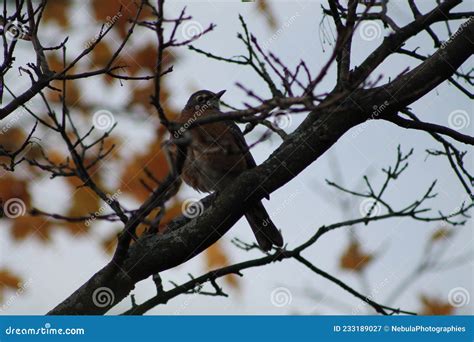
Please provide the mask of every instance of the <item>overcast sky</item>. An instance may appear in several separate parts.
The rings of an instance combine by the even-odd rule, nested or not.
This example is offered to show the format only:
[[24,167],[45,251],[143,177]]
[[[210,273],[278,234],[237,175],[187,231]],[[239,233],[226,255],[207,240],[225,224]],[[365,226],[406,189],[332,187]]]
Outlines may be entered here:
[[[440,196],[430,202],[435,210],[452,211],[468,198],[445,158],[427,157],[426,149],[442,148],[427,133],[405,130],[385,122],[370,122],[348,132],[328,152],[289,183],[274,193],[265,205],[291,249],[308,239],[318,227],[349,218],[360,218],[361,200],[351,200],[347,212],[341,212],[337,201],[351,198],[326,186],[325,179],[342,181],[345,186],[360,189],[362,176],[368,174],[378,187],[384,179],[380,169],[394,163],[399,143],[404,151],[414,148],[409,167],[400,179],[390,185],[386,198],[397,209],[409,204],[422,195],[434,179],[439,179],[436,189]],[[473,296],[473,229],[472,220],[454,235],[443,258],[446,262],[460,255],[469,255],[471,260],[458,267],[422,276],[393,303],[386,302],[391,292],[413,268],[422,255],[425,241],[440,224],[418,222],[405,218],[395,218],[354,227],[365,251],[376,254],[376,260],[366,269],[366,279],[369,289],[352,273],[339,270],[339,257],[348,244],[348,229],[344,228],[327,234],[303,254],[308,260],[383,304],[390,304],[406,310],[420,309],[419,295],[426,294],[446,301],[452,288],[463,287]],[[186,2],[188,12],[199,25],[205,27],[212,22],[217,28],[194,44],[198,47],[219,55],[232,56],[245,53],[245,48],[235,36],[240,30],[238,14],[243,14],[251,31],[288,65],[294,66],[303,58],[315,75],[328,59],[332,48],[331,41],[322,42],[321,37],[334,29],[331,20],[322,21],[321,3],[317,1],[271,1],[277,20],[277,30],[270,29],[261,14],[255,10],[255,4],[223,1],[167,1],[168,14],[179,12]],[[374,313],[356,299],[328,281],[312,273],[292,259],[283,262],[244,271],[244,277],[239,278],[240,290],[234,290],[221,281],[224,290],[230,294],[229,298],[201,296],[180,296],[149,312],[155,314],[320,314]],[[64,232],[57,232],[47,246],[32,238],[18,243],[11,242],[6,221],[0,223],[0,268],[8,265],[30,282],[25,293],[15,298],[4,314],[43,314],[69,295],[106,264],[109,258],[99,246],[100,239],[113,229],[106,223],[95,225],[93,234],[76,238]],[[186,49],[176,51],[180,59],[172,74],[166,77],[166,83],[173,91],[171,106],[182,109],[192,90],[199,88],[214,90],[228,89],[223,99],[236,107],[246,100],[244,93],[234,85],[238,81],[262,96],[269,96],[266,86],[249,69],[208,59]],[[448,125],[448,115],[456,110],[468,113],[470,122],[461,132],[472,135],[474,122],[472,103],[451,85],[445,83],[411,106],[422,120]],[[152,139],[153,125],[135,119],[126,113],[116,113],[118,124],[117,131],[128,139],[131,153],[140,151]],[[71,51],[75,43],[79,47],[99,30],[102,23],[94,23],[85,1],[77,1],[71,14],[75,31],[70,37]],[[68,207],[62,180],[50,182],[46,180],[34,187],[34,201],[49,211],[60,212]],[[120,108],[127,96],[119,85],[109,86],[92,82],[83,94],[105,108]],[[223,238],[232,262],[238,262],[261,256],[260,252],[245,252],[232,246],[230,240],[235,237],[251,242],[254,238],[246,221],[241,219]],[[376,25],[372,34],[357,32],[354,37],[352,64],[357,65],[380,43],[387,31]],[[198,256],[184,264],[161,274],[166,288],[170,288],[169,280],[178,283],[188,280],[188,272],[196,276],[206,271],[202,256]],[[390,57],[375,73],[385,80],[395,77],[407,67],[413,68],[419,62],[405,57]],[[252,152],[259,164],[282,142],[275,135],[268,141],[257,145]],[[403,0],[388,8],[400,26],[413,19]],[[154,294],[154,283],[148,279],[138,284],[134,292],[138,304]],[[407,48],[420,46],[419,53],[430,53],[433,44],[428,35],[422,34],[409,41]],[[43,38],[54,46],[65,37],[56,26],[49,26]],[[321,93],[331,90],[336,79],[333,67],[316,91]],[[281,306],[272,304],[272,294],[276,291],[284,291],[291,299]],[[18,65],[28,59],[27,42],[19,42],[25,54],[18,56]],[[295,114],[287,131],[295,129],[305,114]],[[131,306],[128,298],[111,311],[118,314]],[[473,302],[459,309],[458,314],[473,314]],[[185,188],[181,194],[182,198],[201,196],[189,188]],[[263,128],[247,136],[248,143],[253,142],[263,133]],[[444,40],[447,36],[444,24],[434,25]],[[472,2],[467,1],[455,11],[472,10]],[[143,39],[135,39],[133,43],[141,47],[149,36],[144,35]],[[463,65],[464,72],[472,67],[473,57]],[[419,4],[424,13],[430,8],[426,1]],[[471,156],[467,161],[467,168],[473,170],[472,148]],[[7,292],[6,299],[16,295],[12,292]],[[119,178],[111,175],[110,184]],[[453,24],[453,28],[459,27],[460,21]]]

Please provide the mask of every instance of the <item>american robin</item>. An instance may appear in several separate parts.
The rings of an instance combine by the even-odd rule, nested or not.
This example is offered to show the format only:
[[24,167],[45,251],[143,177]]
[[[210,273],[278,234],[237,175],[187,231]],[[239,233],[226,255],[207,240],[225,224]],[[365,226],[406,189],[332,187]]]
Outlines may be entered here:
[[[241,131],[235,123],[228,120],[195,126],[189,130],[191,140],[187,148],[187,152],[183,167],[181,176],[185,183],[200,192],[210,192],[221,191],[244,171],[255,167],[256,163],[252,155]],[[259,201],[250,205],[245,215],[253,231],[259,246],[267,252],[274,245],[281,247],[283,243],[282,235],[271,220],[262,203]],[[184,127],[201,118],[213,115],[226,115],[220,111],[220,99],[225,90],[216,93],[206,90],[200,90],[191,96],[177,121]]]

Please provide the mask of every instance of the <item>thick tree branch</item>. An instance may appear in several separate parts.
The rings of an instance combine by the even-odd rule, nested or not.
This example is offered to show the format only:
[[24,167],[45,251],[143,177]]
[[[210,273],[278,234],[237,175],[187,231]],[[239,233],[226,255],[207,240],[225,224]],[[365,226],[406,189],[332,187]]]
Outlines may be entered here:
[[441,20],[446,20],[450,10],[462,2],[460,0],[446,0],[434,9],[424,15],[421,15],[409,24],[403,27],[398,31],[389,35],[377,49],[367,57],[363,63],[355,69],[351,76],[351,81],[357,82],[359,83],[366,79],[372,71],[376,68],[389,56],[411,37],[412,37],[424,30],[432,24]]
[[[388,100],[390,104],[389,108],[395,107],[401,110],[420,98],[435,88],[444,81],[450,78],[455,72],[474,52],[474,20],[468,20],[453,36],[453,37],[446,46],[439,49],[432,55],[414,69],[407,73],[398,77],[390,83],[380,87],[372,89],[374,91],[380,91],[382,99],[386,97],[385,91],[390,95]],[[389,115],[395,112],[394,111],[386,114]]]

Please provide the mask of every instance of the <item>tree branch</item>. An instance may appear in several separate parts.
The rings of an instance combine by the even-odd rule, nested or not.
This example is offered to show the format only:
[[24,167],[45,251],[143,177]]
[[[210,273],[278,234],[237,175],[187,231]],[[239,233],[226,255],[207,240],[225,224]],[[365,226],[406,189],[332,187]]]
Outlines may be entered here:
[[[296,130],[292,132],[272,155],[261,165],[240,175],[224,192],[218,193],[203,214],[161,234],[144,236],[131,246],[120,270],[111,276],[107,266],[97,273],[67,299],[52,310],[49,314],[103,314],[129,294],[137,282],[157,273],[179,265],[203,251],[227,232],[244,213],[249,205],[286,184],[327,151],[343,135],[351,128],[370,118],[374,103],[383,103],[388,100],[387,114],[398,112],[420,98],[452,75],[457,68],[472,55],[472,36],[474,23],[470,22],[444,47],[439,50],[411,72],[398,77],[386,86],[370,89],[355,89],[350,97],[329,106],[324,106],[335,97],[341,95],[334,89],[316,108],[312,110]],[[100,287],[108,287],[114,294],[114,300],[109,306],[99,307],[94,304],[93,297],[94,291]],[[429,24],[456,5],[460,1],[446,1],[433,13],[425,18]],[[408,38],[426,26],[417,19],[404,36]],[[385,50],[373,63],[369,56],[369,63],[373,68],[384,59]],[[365,72],[363,67],[357,77],[363,76]],[[151,204],[151,197],[146,203]],[[243,205],[236,206],[235,202]]]

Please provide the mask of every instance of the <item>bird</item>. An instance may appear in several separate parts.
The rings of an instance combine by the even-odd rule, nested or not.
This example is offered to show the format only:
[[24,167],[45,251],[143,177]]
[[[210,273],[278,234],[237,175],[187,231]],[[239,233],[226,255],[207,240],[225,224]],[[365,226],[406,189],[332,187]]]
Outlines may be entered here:
[[[188,185],[199,192],[211,193],[224,191],[227,186],[244,171],[256,167],[256,163],[245,140],[243,133],[235,122],[231,120],[222,120],[215,122],[191,126],[188,131],[190,139],[181,173],[181,179]],[[263,251],[270,251],[274,246],[283,247],[283,239],[282,235],[270,218],[261,201],[257,201],[248,206],[245,216],[254,234],[258,244]],[[192,94],[178,117],[175,121],[183,127],[189,127],[192,122],[204,117],[220,115],[225,115],[220,109],[220,100],[225,90],[215,93],[208,90],[201,90]]]

